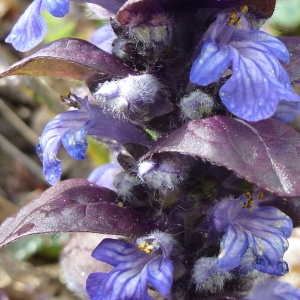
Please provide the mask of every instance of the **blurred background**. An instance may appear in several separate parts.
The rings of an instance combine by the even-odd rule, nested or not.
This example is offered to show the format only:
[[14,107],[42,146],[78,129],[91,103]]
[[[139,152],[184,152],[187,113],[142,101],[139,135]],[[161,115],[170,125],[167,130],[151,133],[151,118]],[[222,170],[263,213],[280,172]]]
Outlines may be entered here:
[[[65,105],[60,101],[60,95],[67,95],[71,88],[80,85],[80,82],[44,77],[13,76],[0,80],[0,222],[2,222],[10,215],[43,192],[48,186],[42,173],[42,167],[34,149],[46,124],[55,116],[66,109]],[[10,300],[79,299],[65,288],[58,263],[59,254],[62,247],[69,238],[69,234],[59,234],[55,235],[44,235],[25,238],[10,245],[4,249],[0,250],[0,288],[5,291]],[[42,13],[48,23],[48,31],[43,43],[47,43],[65,37],[74,37],[89,40],[93,32],[102,25],[101,21],[89,19],[84,5],[71,3],[71,12],[65,17],[60,19],[52,16],[46,11]],[[3,42],[20,16],[26,8],[32,1],[20,0],[0,0],[0,72],[4,71],[9,65],[36,51],[36,49],[23,53],[16,51],[11,45]],[[105,163],[109,160],[108,153],[104,146],[100,143],[90,139],[88,154],[88,159],[81,161],[74,161],[62,148],[58,156],[64,161],[62,179],[73,178],[86,178],[95,167]]]
[[[0,223],[45,190],[48,186],[44,179],[40,162],[35,152],[35,146],[44,127],[54,116],[65,110],[65,105],[60,100],[60,95],[66,95],[72,87],[79,86],[80,82],[42,77],[13,76],[0,80]],[[61,249],[69,238],[68,234],[34,236],[22,239],[0,250],[0,300],[38,300],[79,299],[66,289],[58,262]],[[42,12],[48,24],[48,32],[43,44],[64,37],[75,37],[89,40],[95,30],[101,26],[101,21],[88,18],[89,14],[82,3],[71,3],[71,11],[67,16],[61,19],[52,17],[48,12]],[[10,65],[35,51],[36,49],[26,53],[20,53],[4,41],[21,14],[32,1],[22,0],[0,0],[0,72],[4,71]],[[81,161],[74,161],[62,149],[58,155],[63,161],[63,174],[62,179],[73,178],[86,178],[93,169],[109,160],[107,148],[100,143],[90,139],[88,154],[88,159]],[[300,36],[300,0],[278,0],[273,17],[267,23],[268,31],[275,35],[285,35]],[[285,259],[289,262],[291,272],[282,278],[300,287],[300,229],[296,229],[290,241],[290,250]],[[7,294],[8,298],[1,296],[1,289]]]

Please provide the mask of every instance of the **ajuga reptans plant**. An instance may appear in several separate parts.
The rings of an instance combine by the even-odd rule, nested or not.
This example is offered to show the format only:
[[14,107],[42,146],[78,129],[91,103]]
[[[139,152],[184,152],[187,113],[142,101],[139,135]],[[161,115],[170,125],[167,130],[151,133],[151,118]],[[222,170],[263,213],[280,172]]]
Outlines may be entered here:
[[[26,235],[54,232],[91,232],[99,234],[99,244],[91,254],[96,264],[80,280],[68,270],[66,279],[71,289],[92,300],[113,299],[123,300],[178,299],[300,299],[300,291],[291,285],[277,281],[277,277],[285,274],[290,270],[283,258],[293,226],[300,225],[299,199],[300,193],[300,134],[287,124],[298,114],[300,98],[293,90],[293,84],[299,80],[299,53],[295,50],[300,40],[292,37],[279,39],[260,29],[262,24],[272,15],[275,5],[274,0],[171,0],[89,0],[85,6],[106,23],[95,32],[90,42],[82,39],[64,38],[45,45],[1,74],[1,77],[13,75],[50,76],[81,80],[83,85],[62,98],[69,109],[52,119],[43,130],[37,149],[46,179],[53,186],[0,226],[1,247]],[[44,9],[57,18],[68,14],[70,1],[34,0],[14,26],[6,41],[20,51],[30,50],[42,41],[48,28],[40,12]],[[111,152],[111,162],[95,169],[87,179],[69,179],[61,182],[62,164],[57,155],[61,145],[76,160],[85,160],[89,136],[106,143]],[[109,271],[103,267],[103,263],[110,265]],[[64,252],[63,259],[68,261],[68,254]]]

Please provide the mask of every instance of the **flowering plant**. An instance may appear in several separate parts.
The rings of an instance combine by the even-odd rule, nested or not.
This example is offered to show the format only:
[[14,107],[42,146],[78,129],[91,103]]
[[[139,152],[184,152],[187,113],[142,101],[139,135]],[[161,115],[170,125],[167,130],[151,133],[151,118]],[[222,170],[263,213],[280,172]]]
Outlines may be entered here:
[[[46,179],[53,186],[0,226],[0,247],[27,235],[56,232],[91,232],[99,234],[99,244],[92,253],[92,257],[111,266],[109,272],[101,265],[91,266],[84,278],[75,276],[76,270],[65,272],[70,288],[79,294],[93,300],[108,299],[158,299],[159,294],[168,299],[254,299],[263,294],[266,299],[300,299],[300,291],[292,286],[278,282],[273,276],[281,276],[288,272],[288,265],[283,258],[293,226],[299,226],[300,214],[295,208],[299,205],[300,187],[298,183],[300,158],[300,134],[288,125],[299,106],[300,98],[293,90],[292,83],[298,80],[299,69],[297,47],[299,39],[278,39],[260,29],[260,24],[272,15],[275,5],[273,0],[176,0],[90,0],[85,3],[107,23],[94,33],[91,42],[73,38],[65,38],[51,42],[3,72],[0,77],[15,75],[50,76],[81,80],[88,89],[82,87],[61,98],[70,108],[49,122],[42,133],[37,149]],[[40,13],[44,8],[57,17],[62,17],[69,12],[69,0],[34,0],[18,21],[6,40],[18,50],[27,51],[40,43],[48,29]],[[74,159],[80,160],[85,158],[88,145],[87,135],[106,143],[111,151],[112,162],[98,168],[86,179],[70,179],[59,182],[63,165],[57,156],[61,144]],[[289,66],[289,51],[294,52]]]

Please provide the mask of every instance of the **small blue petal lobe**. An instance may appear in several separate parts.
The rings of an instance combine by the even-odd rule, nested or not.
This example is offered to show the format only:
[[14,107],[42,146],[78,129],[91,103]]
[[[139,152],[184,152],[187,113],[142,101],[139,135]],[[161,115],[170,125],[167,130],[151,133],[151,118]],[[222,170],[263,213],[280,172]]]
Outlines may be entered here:
[[[248,121],[258,121],[269,117],[274,114],[279,100],[299,101],[300,99],[292,90],[286,80],[286,73],[278,61],[272,56],[265,56],[263,53],[255,51],[250,48],[243,51],[243,57],[236,49],[231,48],[232,58],[233,56],[232,67],[232,76],[223,86],[220,90],[220,96],[227,109],[237,116]],[[276,71],[280,75],[276,79]]]
[[247,239],[247,235],[243,231],[239,230],[230,224],[228,228],[222,239],[221,243],[221,247],[222,251],[217,262],[218,267],[223,270],[232,270],[240,264],[242,257],[245,253],[248,247]]
[[[253,42],[252,45],[256,44],[257,46],[261,46],[265,48],[265,52],[270,55],[271,54],[280,60],[285,63],[288,63],[290,58],[289,53],[285,45],[279,40],[275,37],[262,31],[256,30],[236,30],[232,36],[232,40],[243,41],[247,40],[247,42]],[[262,51],[262,49],[259,50]]]
[[46,34],[47,29],[47,25],[40,13],[41,8],[42,0],[34,1],[26,10],[20,18],[13,28],[11,32],[5,41],[12,44],[16,50],[24,52],[29,50],[33,48],[39,44],[43,39]]
[[147,269],[147,274],[148,282],[156,289],[165,297],[169,296],[171,291],[171,287],[170,282],[172,282],[173,278],[174,267],[170,260],[166,257],[161,257],[163,258],[157,258],[153,260],[148,264]]
[[69,1],[71,0],[43,0],[43,4],[49,12],[52,15],[56,17],[62,17],[66,15],[69,11]]
[[[51,158],[50,159],[48,155],[44,156],[44,153],[41,147],[40,142],[36,147],[36,151],[39,157],[43,164],[43,169],[44,175],[45,175],[48,182],[52,185],[54,185],[60,178],[62,171],[62,166],[61,161],[56,158],[57,157]],[[54,146],[55,149],[57,147],[55,146]],[[46,151],[49,149],[45,149]]]
[[85,159],[86,153],[86,152],[88,145],[86,138],[86,129],[87,128],[83,127],[78,130],[74,130],[72,129],[68,131],[67,132],[62,138],[62,141],[63,145],[67,151],[74,159],[81,160]]
[[249,293],[245,297],[245,299],[252,300],[264,299],[265,300],[300,300],[300,290],[294,286],[289,283],[285,282],[278,281],[276,277],[261,277],[263,278],[256,279],[252,288]]
[[284,101],[280,101],[279,105],[278,105],[274,115],[273,117],[278,120],[285,123],[289,123],[293,121],[300,113],[300,102],[294,102]]
[[136,251],[136,246],[133,244],[120,241],[113,239],[112,239],[107,238],[102,240],[100,244],[96,247],[92,253],[92,257],[100,261],[106,262],[107,263],[115,267],[120,264],[127,261],[129,257],[133,260],[136,259],[136,253],[140,254]]
[[86,107],[82,106],[82,109],[66,111],[57,116],[48,123],[45,128],[40,139],[40,143],[37,147],[37,152],[43,164],[43,171],[46,176],[46,179],[49,183],[54,184],[58,181],[61,175],[61,162],[56,157],[62,143],[73,158],[78,159],[84,159],[87,146],[86,137],[86,131],[85,124],[90,120],[90,113]]
[[253,265],[254,268],[259,271],[263,273],[265,273],[271,275],[281,276],[289,272],[288,264],[285,261],[279,262],[276,264],[269,264],[271,263],[264,259],[258,259]]
[[195,61],[192,67],[190,75],[190,81],[199,85],[205,86],[213,82],[216,82],[228,68],[231,61],[229,49],[228,47],[220,46],[212,41],[208,41],[203,47],[201,54]]

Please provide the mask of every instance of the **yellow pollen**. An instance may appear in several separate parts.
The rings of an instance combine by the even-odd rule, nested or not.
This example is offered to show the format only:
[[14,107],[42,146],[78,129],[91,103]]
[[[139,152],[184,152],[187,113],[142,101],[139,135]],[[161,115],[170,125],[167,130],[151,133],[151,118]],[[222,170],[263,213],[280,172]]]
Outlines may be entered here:
[[232,25],[235,24],[236,20],[237,22],[237,17],[236,13],[232,12],[230,15],[229,22],[228,23]]
[[251,213],[253,209],[254,198],[250,198],[248,202],[243,203],[243,208],[248,208],[250,211]]
[[144,242],[141,242],[138,246],[138,248],[142,251],[143,251],[148,254],[152,252],[153,248],[153,244],[143,241]]
[[238,29],[242,29],[242,25],[241,22],[242,22],[241,18],[238,18],[237,23],[236,21],[237,25],[236,25]]
[[246,197],[250,198],[251,194],[249,191],[246,191],[245,194]]
[[259,193],[258,196],[258,200],[262,200],[264,196],[263,193]]
[[240,8],[240,9],[242,13],[246,13],[248,10],[248,6],[245,5]]

